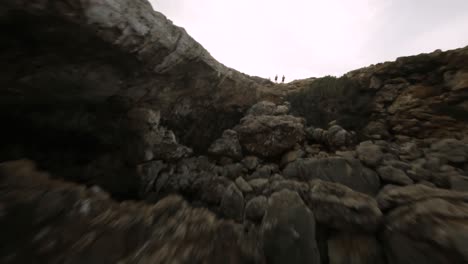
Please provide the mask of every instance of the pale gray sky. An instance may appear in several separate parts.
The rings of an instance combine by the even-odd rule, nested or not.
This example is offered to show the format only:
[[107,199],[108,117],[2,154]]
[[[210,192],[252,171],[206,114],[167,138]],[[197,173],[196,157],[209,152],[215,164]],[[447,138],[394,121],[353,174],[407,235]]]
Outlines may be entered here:
[[329,74],[339,76],[351,70],[377,63],[395,59],[400,56],[413,55],[438,49],[444,50],[462,47],[468,45],[468,0],[280,0],[150,0],[155,10],[161,12],[177,25],[185,28],[190,35],[201,44],[219,61],[227,66],[248,74],[266,78],[284,74],[289,82],[293,79],[324,76]]

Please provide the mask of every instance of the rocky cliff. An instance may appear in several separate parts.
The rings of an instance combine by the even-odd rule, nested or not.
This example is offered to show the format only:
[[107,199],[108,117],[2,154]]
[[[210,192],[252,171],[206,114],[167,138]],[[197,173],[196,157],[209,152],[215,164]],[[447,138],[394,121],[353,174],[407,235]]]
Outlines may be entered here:
[[468,48],[407,57],[353,71],[340,78],[315,78],[279,85],[229,69],[213,59],[207,51],[143,0],[121,0],[7,1],[0,3],[1,48],[0,57],[4,63],[0,72],[0,113],[5,125],[1,128],[0,167],[0,263],[383,263],[467,263],[468,229]]

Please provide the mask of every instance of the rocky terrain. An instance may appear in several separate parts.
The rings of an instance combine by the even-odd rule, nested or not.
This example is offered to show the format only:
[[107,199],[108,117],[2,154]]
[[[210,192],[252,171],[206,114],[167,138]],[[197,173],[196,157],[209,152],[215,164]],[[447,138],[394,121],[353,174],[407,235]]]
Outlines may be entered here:
[[181,28],[175,26],[143,0],[113,0],[19,1],[7,0],[0,3],[1,48],[2,69],[0,73],[0,114],[4,121],[1,131],[0,163],[0,263],[302,263],[345,264],[468,263],[468,48],[406,57],[350,72],[343,77],[343,91],[336,89],[318,93],[310,87],[324,80],[312,78],[285,85],[274,85],[267,80],[242,74],[219,63]]

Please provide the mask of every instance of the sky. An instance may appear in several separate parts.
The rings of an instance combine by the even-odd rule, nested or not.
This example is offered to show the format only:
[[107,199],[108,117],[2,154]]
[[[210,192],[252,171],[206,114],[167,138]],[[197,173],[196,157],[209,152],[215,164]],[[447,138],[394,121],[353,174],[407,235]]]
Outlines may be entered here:
[[286,81],[305,78],[329,75],[340,76],[349,71],[381,62],[394,60],[398,57],[430,52],[439,49],[446,50],[468,46],[468,0],[280,0],[149,0],[155,10],[162,13],[175,24],[184,28],[192,37],[206,48],[213,57],[225,65],[250,75],[273,79],[276,74],[286,76]]

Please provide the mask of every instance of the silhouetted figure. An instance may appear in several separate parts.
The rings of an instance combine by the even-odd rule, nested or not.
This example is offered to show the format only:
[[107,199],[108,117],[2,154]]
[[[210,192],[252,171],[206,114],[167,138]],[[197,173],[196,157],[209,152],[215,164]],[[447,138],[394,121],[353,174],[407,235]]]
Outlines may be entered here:
[[276,75],[275,77],[275,81],[276,83],[278,79],[278,75]]
[[285,79],[285,78],[284,74],[282,78],[282,83],[284,83]]

